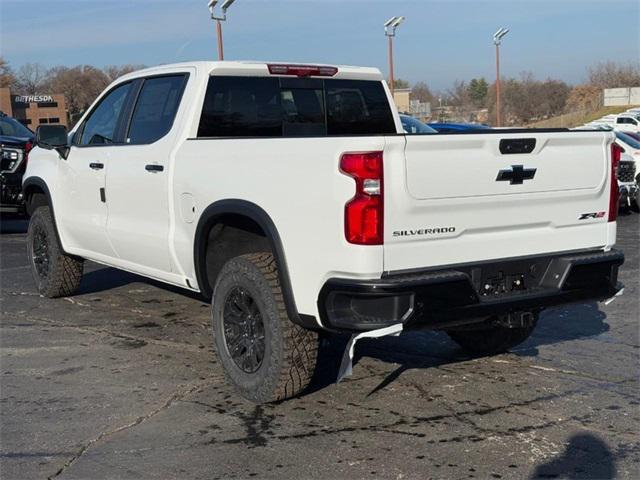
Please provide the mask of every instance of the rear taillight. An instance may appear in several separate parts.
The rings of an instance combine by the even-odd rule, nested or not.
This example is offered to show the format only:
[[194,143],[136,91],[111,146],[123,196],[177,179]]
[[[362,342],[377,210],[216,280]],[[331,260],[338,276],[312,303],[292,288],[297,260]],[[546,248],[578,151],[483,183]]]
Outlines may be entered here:
[[340,170],[345,174],[353,178],[356,184],[356,191],[354,197],[345,206],[345,237],[349,243],[361,245],[382,245],[384,229],[383,162],[383,155],[381,151],[371,152],[347,153],[342,155],[340,162]]
[[323,77],[332,77],[336,75],[338,71],[338,68],[330,66],[300,65],[272,64],[267,64],[269,73],[273,75],[288,75],[302,77],[318,76]]
[[611,162],[610,185],[610,198],[608,220],[610,222],[616,221],[618,212],[620,196],[617,175],[618,167],[620,162],[622,150],[620,146],[614,143],[611,145]]

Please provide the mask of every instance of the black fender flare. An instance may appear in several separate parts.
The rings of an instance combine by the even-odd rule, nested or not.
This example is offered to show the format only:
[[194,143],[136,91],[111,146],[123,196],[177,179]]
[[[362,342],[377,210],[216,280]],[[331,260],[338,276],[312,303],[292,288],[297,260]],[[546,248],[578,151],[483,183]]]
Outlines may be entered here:
[[65,253],[57,225],[56,217],[53,203],[49,188],[46,183],[42,178],[35,176],[31,176],[23,181],[22,192],[26,203],[28,199],[27,195],[29,187],[36,187],[44,192],[47,199],[47,203],[50,208],[57,240],[63,253]]
[[288,316],[293,322],[305,328],[312,329],[319,329],[318,324],[313,316],[298,313],[293,294],[285,255],[279,233],[271,217],[259,206],[249,201],[238,199],[227,199],[214,202],[205,209],[199,219],[194,238],[194,264],[197,281],[201,292],[207,299],[211,299],[212,291],[206,279],[206,267],[207,233],[219,217],[229,214],[235,214],[244,216],[256,222],[265,233],[278,266],[278,274]]

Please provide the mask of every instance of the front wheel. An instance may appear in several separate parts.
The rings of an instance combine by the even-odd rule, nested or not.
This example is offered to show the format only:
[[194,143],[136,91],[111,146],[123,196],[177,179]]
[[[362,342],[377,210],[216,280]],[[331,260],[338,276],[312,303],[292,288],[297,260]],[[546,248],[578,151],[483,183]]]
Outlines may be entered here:
[[524,342],[531,334],[535,328],[539,317],[537,313],[533,315],[533,320],[528,325],[520,327],[509,327],[501,325],[493,325],[486,328],[470,330],[450,330],[446,331],[450,338],[466,351],[471,354],[476,355],[492,355],[503,353]]
[[27,236],[27,254],[33,277],[38,291],[42,296],[53,298],[72,295],[79,287],[83,271],[83,260],[64,253],[56,235],[55,227],[51,211],[48,206],[37,208],[30,218]]
[[254,253],[233,258],[224,265],[217,279],[212,298],[212,315],[216,352],[226,376],[243,397],[257,403],[263,403],[281,400],[295,396],[307,387],[314,372],[317,360],[318,334],[294,324],[288,317],[278,277],[276,262],[271,253]]

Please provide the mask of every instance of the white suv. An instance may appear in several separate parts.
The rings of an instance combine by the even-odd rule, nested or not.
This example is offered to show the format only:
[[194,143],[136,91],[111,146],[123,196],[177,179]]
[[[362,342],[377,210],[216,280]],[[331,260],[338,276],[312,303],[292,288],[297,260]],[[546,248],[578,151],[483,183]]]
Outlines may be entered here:
[[618,192],[614,171],[620,153],[610,132],[551,130],[486,130],[456,134],[406,135],[381,72],[370,68],[240,62],[204,62],[162,66],[129,74],[110,85],[68,135],[63,126],[41,126],[22,186],[31,217],[27,248],[38,291],[48,297],[72,295],[80,283],[85,258],[198,292],[212,301],[215,346],[228,378],[246,398],[261,402],[291,397],[307,387],[316,365],[319,331],[365,332],[423,328],[444,330],[469,352],[488,354],[505,351],[529,337],[543,308],[578,300],[608,298],[618,293],[617,271],[624,255],[614,249]]
[[624,132],[640,133],[640,115],[626,114],[621,114],[616,118],[614,126],[615,129]]

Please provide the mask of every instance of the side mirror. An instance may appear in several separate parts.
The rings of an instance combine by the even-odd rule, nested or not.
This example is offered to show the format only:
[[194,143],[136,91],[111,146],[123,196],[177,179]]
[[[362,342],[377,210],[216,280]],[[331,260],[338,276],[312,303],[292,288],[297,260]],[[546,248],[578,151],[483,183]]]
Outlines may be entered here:
[[62,125],[39,125],[36,130],[35,144],[39,147],[50,150],[53,149],[57,150],[61,157],[67,160],[69,152],[68,135],[67,128]]

